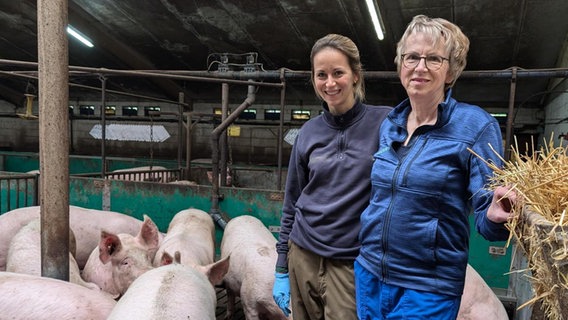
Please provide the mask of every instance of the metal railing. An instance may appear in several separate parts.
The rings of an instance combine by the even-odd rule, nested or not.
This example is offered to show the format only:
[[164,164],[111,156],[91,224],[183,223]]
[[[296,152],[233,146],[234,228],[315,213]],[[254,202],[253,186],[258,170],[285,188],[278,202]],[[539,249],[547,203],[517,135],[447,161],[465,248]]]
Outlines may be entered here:
[[[103,175],[105,179],[123,180],[130,181],[139,181],[154,182],[167,183],[175,181],[181,180],[181,169],[154,169],[152,170],[135,170],[123,171],[107,172]],[[85,173],[81,174],[75,174],[72,176],[89,177],[101,177],[101,173]]]
[[39,191],[39,174],[30,174],[8,173],[4,172],[0,174],[0,213],[4,213],[21,207],[33,206],[38,205],[39,199],[38,195]]
[[[39,204],[39,180],[40,175],[33,173],[22,173],[0,172],[0,214],[19,208],[24,207],[35,206]],[[137,170],[117,172],[110,172],[106,173],[104,178],[118,180],[154,182],[161,183],[167,183],[181,180],[182,173],[180,169],[160,169],[158,170]],[[90,177],[101,178],[101,173],[87,173],[83,174],[74,174],[71,176]]]

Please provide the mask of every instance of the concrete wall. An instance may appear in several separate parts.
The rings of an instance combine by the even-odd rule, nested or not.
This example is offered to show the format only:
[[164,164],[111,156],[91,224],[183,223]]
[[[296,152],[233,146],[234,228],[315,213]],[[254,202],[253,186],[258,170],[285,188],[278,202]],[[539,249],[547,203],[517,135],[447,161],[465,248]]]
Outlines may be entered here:
[[565,148],[568,147],[568,81],[559,81],[551,91],[553,91],[549,102],[546,108],[546,123],[543,138],[547,142],[551,139],[555,146],[559,146],[561,142]]
[[[162,159],[177,159],[179,136],[177,117],[166,113],[178,112],[179,108],[174,104],[132,101],[108,102],[106,106],[114,106],[114,115],[107,115],[106,124],[120,126],[125,132],[142,127],[151,127],[152,132],[157,132],[159,126],[163,126],[169,137],[163,141],[120,141],[107,138],[105,148],[106,156],[127,157],[138,157]],[[239,119],[229,130],[228,147],[228,160],[234,163],[253,164],[267,164],[274,165],[278,163],[278,120],[270,120],[265,117],[265,110],[279,110],[281,106],[259,102],[249,108],[256,110],[256,120]],[[72,106],[69,124],[71,130],[70,153],[80,155],[102,155],[101,139],[93,137],[91,131],[100,125],[100,101],[69,101]],[[39,151],[38,120],[25,120],[15,115],[26,111],[22,108],[16,108],[14,113],[0,115],[0,150],[25,151],[35,152]],[[211,159],[211,133],[219,121],[211,116],[221,107],[219,103],[200,103],[193,105],[191,151],[191,159]],[[535,109],[521,108],[515,116],[515,133],[519,133],[526,127],[532,128],[524,134],[538,134],[545,130],[540,127],[544,123],[551,123],[545,120],[543,111]],[[293,110],[307,110],[312,118],[321,112],[321,106],[315,102],[309,105],[304,103],[287,105],[284,111],[284,135],[292,129],[300,128],[304,121],[291,119]],[[568,116],[568,112],[564,107],[566,100],[552,101],[547,111],[547,118],[557,119]],[[289,143],[283,141],[282,165],[287,165],[291,147]],[[150,118],[145,112],[146,107],[159,107],[164,114]],[[124,116],[123,114],[128,106],[138,106],[136,116]],[[81,106],[93,106],[94,115],[80,115]],[[186,132],[184,127],[182,134],[182,159],[186,158]],[[551,125],[557,135],[568,132],[568,128]],[[506,112],[506,109],[490,109],[492,113]],[[234,103],[229,105],[229,109],[234,110],[240,104]],[[38,113],[36,103],[33,109],[33,115]],[[372,104],[378,102],[368,101]]]
[[[176,116],[166,114],[151,118],[144,115],[143,106],[139,107],[138,116],[122,116],[122,106],[134,105],[126,102],[116,106],[116,115],[106,115],[106,126],[119,126],[125,131],[139,127],[150,127],[154,137],[162,126],[169,137],[163,141],[136,141],[112,140],[107,132],[105,148],[106,156],[145,157],[176,159],[178,154],[179,126]],[[228,159],[234,162],[253,164],[276,164],[278,160],[278,120],[264,120],[264,109],[279,109],[279,106],[264,106],[262,107],[250,107],[257,110],[257,120],[239,120],[229,129],[228,148]],[[39,148],[39,120],[26,120],[11,114],[0,117],[0,149],[4,150],[37,152]],[[69,123],[70,133],[70,153],[82,155],[100,155],[102,151],[100,136],[93,136],[93,130],[100,126],[100,113],[98,106],[94,109],[94,115],[80,115],[77,107],[73,108]],[[211,133],[220,120],[215,120],[210,116],[219,105],[211,104],[202,104],[194,107],[195,112],[209,115],[200,119],[196,116],[192,117],[191,159],[211,158]],[[290,120],[291,106],[284,116],[286,123],[283,128],[284,133],[293,128],[299,128],[304,122]],[[291,144],[283,142],[283,158],[286,166],[291,148]],[[181,139],[183,147],[182,158],[186,155],[186,126],[184,124]],[[178,106],[160,104],[161,111],[170,112],[177,112]],[[316,105],[310,107],[314,116],[319,113],[320,106]],[[80,105],[99,105],[95,102],[82,102]],[[32,112],[37,116],[37,105]],[[233,110],[237,105],[230,106]]]

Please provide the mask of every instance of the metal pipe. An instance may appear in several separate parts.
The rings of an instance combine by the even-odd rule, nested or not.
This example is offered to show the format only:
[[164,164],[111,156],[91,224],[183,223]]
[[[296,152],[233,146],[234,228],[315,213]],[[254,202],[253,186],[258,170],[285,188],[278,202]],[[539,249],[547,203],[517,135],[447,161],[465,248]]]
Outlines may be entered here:
[[[241,71],[229,71],[225,72],[205,71],[171,70],[123,70],[69,66],[69,70],[74,71],[81,71],[87,73],[113,75],[129,75],[138,76],[142,75],[150,77],[171,77],[176,79],[176,76],[183,76],[189,78],[177,78],[183,80],[188,80],[220,82],[234,83],[229,80],[241,79],[257,79],[262,80],[275,79],[280,79],[283,71],[285,79],[309,79],[311,71],[299,71],[282,68],[278,70],[258,71],[249,72]],[[517,78],[533,77],[568,77],[568,68],[519,69],[518,67],[510,67],[512,68],[501,70],[473,70],[465,71],[460,75],[460,79],[465,78],[511,78],[513,75],[513,68],[517,70],[515,72]],[[396,71],[364,71],[365,78],[370,79],[399,79]],[[37,67],[37,63],[23,61],[0,59],[0,65],[8,65],[30,67]],[[260,86],[266,85],[279,87],[282,84],[274,83],[254,83]],[[237,84],[244,84],[240,80]]]
[[184,142],[183,144],[183,111],[184,93],[179,91],[178,96],[178,100],[179,104],[178,109],[178,143],[177,164],[177,168],[181,170],[181,166]]
[[[226,186],[227,176],[227,161],[228,145],[227,130],[224,130],[220,136],[220,172],[219,176],[213,176],[213,179],[218,179],[220,176],[220,183],[222,186]],[[222,109],[221,121],[224,121],[227,117],[228,112],[229,114],[229,86],[227,83],[223,83],[222,86],[222,95],[221,93],[222,101],[221,103]]]
[[192,137],[192,127],[193,129],[192,120],[192,112],[188,112],[187,115],[187,122],[185,126],[186,130],[186,173],[184,178],[188,180],[191,179],[192,170],[191,169],[191,159]]
[[509,99],[509,103],[507,120],[506,129],[504,152],[505,159],[507,162],[510,158],[511,148],[510,148],[513,124],[514,117],[515,113],[514,106],[516,90],[516,72],[517,70],[516,67],[512,69],[513,73],[511,79]]
[[[119,95],[128,96],[136,98],[140,98],[153,101],[160,102],[175,104],[180,103],[175,101],[166,99],[153,97],[144,95],[136,94],[114,90],[106,89],[107,93],[117,94]],[[0,74],[37,80],[39,78],[36,76],[32,76],[24,74],[4,71],[0,71]],[[101,91],[101,88],[97,87],[90,86],[72,83],[68,83],[70,87],[75,87],[87,89],[97,91]],[[183,106],[188,106],[188,103],[182,103]]]
[[[196,81],[220,83],[239,84],[250,84],[251,80],[221,79],[217,77],[203,76],[195,76],[172,73],[167,73],[163,71],[156,70],[150,71],[128,70],[122,70],[102,68],[93,68],[87,67],[69,66],[69,70],[82,71],[97,74],[102,74],[107,76],[111,75],[130,76],[139,76],[163,78],[192,81]],[[253,84],[258,86],[275,87],[281,87],[280,83],[253,82]],[[33,66],[37,67],[37,63],[28,62],[26,63],[12,61],[14,65],[20,65]],[[0,64],[11,64],[10,60],[0,59]],[[255,79],[253,77],[249,79]]]
[[100,77],[101,85],[101,144],[101,177],[105,177],[105,175],[108,170],[106,163],[106,84],[107,78],[101,75]]
[[282,70],[280,79],[283,84],[281,89],[280,102],[280,116],[279,120],[277,148],[278,157],[277,162],[278,160],[277,167],[277,189],[282,191],[282,169],[283,165],[282,161],[283,153],[283,130],[284,120],[285,102],[286,84],[284,74],[284,70]]
[[254,103],[256,86],[254,85],[249,85],[248,88],[247,98],[223,121],[213,130],[211,136],[212,158],[212,195],[211,200],[212,204],[210,214],[216,223],[224,230],[226,223],[220,215],[219,205],[219,201],[221,197],[219,193],[219,179],[217,178],[219,174],[219,145],[220,135],[226,130],[228,126],[234,122],[243,111]]
[[67,1],[63,0],[37,1],[38,35],[39,104],[40,170],[40,216],[41,238],[41,275],[47,277],[68,281],[69,277],[69,166],[68,97],[68,45],[65,27],[67,23]]

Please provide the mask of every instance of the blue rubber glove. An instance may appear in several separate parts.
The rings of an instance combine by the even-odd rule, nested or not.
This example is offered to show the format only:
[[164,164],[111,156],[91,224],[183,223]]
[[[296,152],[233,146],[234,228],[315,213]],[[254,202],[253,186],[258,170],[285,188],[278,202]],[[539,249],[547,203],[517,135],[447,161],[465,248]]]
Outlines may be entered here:
[[290,284],[289,277],[288,273],[281,273],[275,272],[275,280],[273,288],[273,297],[276,303],[284,313],[287,318],[290,313],[289,305],[290,301]]

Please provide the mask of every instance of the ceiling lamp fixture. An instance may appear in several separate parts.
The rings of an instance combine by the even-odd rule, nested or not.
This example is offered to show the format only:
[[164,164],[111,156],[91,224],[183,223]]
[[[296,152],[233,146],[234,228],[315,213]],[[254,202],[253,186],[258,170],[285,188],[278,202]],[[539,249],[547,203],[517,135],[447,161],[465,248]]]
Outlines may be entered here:
[[375,1],[376,0],[366,0],[367,7],[373,23],[377,36],[379,40],[383,40],[384,38],[384,27],[378,6]]
[[78,40],[82,43],[88,47],[94,47],[94,46],[91,40],[89,39],[76,29],[70,25],[68,25],[67,28],[67,32]]

